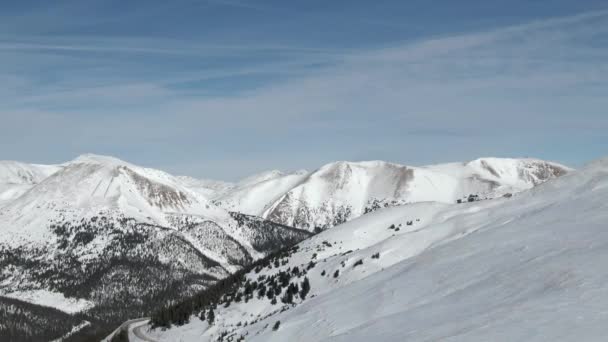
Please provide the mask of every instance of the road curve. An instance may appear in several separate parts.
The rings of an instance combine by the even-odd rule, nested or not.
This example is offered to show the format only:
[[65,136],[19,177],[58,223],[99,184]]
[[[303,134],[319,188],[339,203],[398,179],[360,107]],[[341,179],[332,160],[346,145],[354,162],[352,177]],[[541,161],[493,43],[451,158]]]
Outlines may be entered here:
[[[130,340],[132,341],[155,342],[161,342],[157,340],[150,337],[145,334],[145,330],[148,326],[148,319],[144,320],[146,321],[140,321],[132,323],[129,326]],[[138,340],[135,340],[131,338],[131,334],[135,336]]]
[[[102,342],[109,342],[116,333],[123,329],[131,329],[131,325],[142,322],[146,322],[150,319],[146,317],[147,318],[140,318],[126,321],[123,323],[116,329],[114,331],[101,341]],[[149,340],[145,340],[143,341],[147,341]]]

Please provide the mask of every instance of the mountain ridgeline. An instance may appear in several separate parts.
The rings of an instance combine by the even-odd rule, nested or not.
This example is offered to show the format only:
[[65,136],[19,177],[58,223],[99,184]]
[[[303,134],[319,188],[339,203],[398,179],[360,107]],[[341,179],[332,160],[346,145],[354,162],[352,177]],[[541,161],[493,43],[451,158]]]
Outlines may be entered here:
[[[6,301],[20,300],[11,304],[29,315],[59,317],[57,311],[72,317],[60,328],[50,330],[22,324],[0,325],[0,336],[13,336],[10,340],[35,340],[62,335],[65,341],[99,340],[125,320],[154,314],[153,323],[158,326],[187,323],[191,314],[209,315],[208,308],[233,303],[265,300],[290,305],[306,298],[311,285],[306,275],[318,261],[314,257],[286,270],[290,255],[298,251],[294,245],[320,232],[381,209],[428,201],[453,204],[468,199],[489,199],[517,193],[567,173],[571,170],[558,164],[532,159],[480,159],[472,162],[413,167],[383,162],[334,162],[312,172],[302,171],[287,173],[272,171],[232,183],[173,176],[158,170],[137,166],[111,157],[84,155],[68,163],[47,166],[0,161],[0,294]],[[325,241],[313,247],[321,250],[337,243]],[[18,311],[6,309],[4,316]],[[244,275],[263,272],[254,278]],[[268,273],[270,269],[281,270],[275,274]],[[332,269],[331,277],[339,278]]]
[[326,165],[312,172],[300,171],[292,173],[268,172],[248,178],[236,184],[219,187],[206,186],[201,183],[196,189],[205,193],[219,206],[235,211],[263,217],[274,222],[311,231],[330,228],[380,208],[427,201],[450,203],[467,200],[472,195],[479,199],[494,198],[527,190],[546,181],[566,174],[571,169],[555,163],[534,159],[515,159],[484,158],[465,163],[454,163],[415,167],[379,161],[363,162],[337,162]]
[[139,167],[110,157],[84,156],[56,168],[56,172],[37,180],[21,177],[11,184],[30,188],[0,208],[0,269],[0,294],[78,314],[82,321],[64,326],[65,334],[84,321],[90,322],[69,339],[99,339],[127,318],[146,316],[158,307],[196,293],[276,250],[296,243],[310,236],[308,231],[296,229],[239,213],[232,213],[215,206],[204,197],[182,185],[176,178],[163,172]]
[[383,207],[315,235],[294,246],[260,260],[206,291],[156,311],[149,322],[137,327],[144,340],[200,342],[367,341],[427,341],[443,340],[508,341],[524,340],[603,341],[608,320],[604,314],[608,301],[605,269],[597,266],[608,262],[608,230],[608,160],[603,160],[516,195],[454,203],[425,202]]

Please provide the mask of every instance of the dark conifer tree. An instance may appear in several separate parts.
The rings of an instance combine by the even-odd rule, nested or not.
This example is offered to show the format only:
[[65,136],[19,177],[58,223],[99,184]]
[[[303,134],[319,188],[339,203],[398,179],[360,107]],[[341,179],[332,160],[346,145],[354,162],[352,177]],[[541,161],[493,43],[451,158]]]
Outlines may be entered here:
[[301,299],[304,300],[309,292],[310,290],[310,285],[309,280],[306,276],[304,279],[304,280],[301,285],[300,294]]
[[213,309],[211,308],[208,313],[207,318],[209,325],[213,325],[215,319],[215,315]]
[[292,292],[288,290],[285,293],[281,299],[281,301],[285,304],[289,304],[293,303],[293,296]]

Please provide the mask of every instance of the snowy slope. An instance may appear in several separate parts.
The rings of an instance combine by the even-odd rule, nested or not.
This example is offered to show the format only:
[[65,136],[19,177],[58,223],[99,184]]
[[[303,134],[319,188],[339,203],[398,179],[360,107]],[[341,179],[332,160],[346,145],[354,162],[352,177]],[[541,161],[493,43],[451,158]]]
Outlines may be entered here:
[[233,189],[236,185],[232,183],[223,181],[215,180],[203,179],[199,179],[188,176],[178,176],[177,179],[185,186],[201,194],[207,198],[212,199],[217,197]]
[[269,171],[249,177],[235,184],[182,177],[185,185],[213,200],[215,204],[227,210],[263,217],[275,222],[312,231],[316,228],[328,228],[357,217],[367,212],[388,206],[427,201],[437,201],[451,204],[458,200],[467,201],[469,195],[476,195],[478,199],[493,198],[522,191],[567,173],[570,169],[562,165],[535,159],[482,158],[466,163],[453,163],[416,167],[407,166],[380,161],[360,162],[337,162],[328,164],[313,172],[301,171],[286,173],[276,170]]
[[13,161],[0,161],[0,207],[23,194],[33,186],[57,171],[61,168],[60,166],[50,165],[29,164]]
[[[608,158],[510,198],[461,204],[422,203],[382,209],[329,230],[301,243],[296,251],[277,261],[280,266],[269,266],[246,275],[250,281],[262,284],[282,272],[292,274],[290,284],[301,284],[306,276],[312,288],[304,300],[295,296],[292,304],[272,304],[268,298],[254,294],[250,301],[218,305],[215,311],[215,322],[212,326],[193,316],[188,324],[166,330],[139,329],[152,339],[160,341],[235,341],[242,337],[247,341],[502,341],[534,340],[543,341],[602,341],[606,335],[608,296],[608,274],[604,266],[608,261]],[[279,329],[272,329],[279,320]],[[296,265],[300,271],[293,276]]]
[[[446,203],[453,203],[459,199],[466,201],[469,195],[476,195],[480,198],[493,198],[526,190],[545,181],[566,174],[570,169],[558,164],[532,159],[512,159],[485,158],[466,163],[456,163],[419,167],[412,167],[378,161],[368,162],[338,162],[329,164],[289,184],[291,188],[278,197],[275,191],[269,197],[252,196],[259,199],[269,199],[272,203],[258,204],[258,208],[266,209],[262,212],[250,212],[264,217],[274,222],[311,230],[316,227],[325,228],[331,227],[381,207],[427,201],[436,201]],[[286,189],[283,183],[279,184],[275,182],[265,186],[276,191]],[[244,199],[249,193],[235,195]]]
[[99,305],[126,305],[125,300],[116,302],[120,296],[127,296],[137,305],[145,298],[166,298],[165,290],[186,294],[197,290],[282,246],[301,241],[308,233],[255,218],[243,217],[218,207],[200,194],[184,185],[182,180],[162,171],[141,167],[110,157],[91,155],[84,155],[66,164],[45,178],[45,174],[20,177],[32,183],[28,191],[13,199],[0,209],[0,294],[59,308],[68,306],[86,309]]
[[221,193],[214,197],[214,203],[228,210],[235,211],[250,215],[261,216],[269,207],[283,196],[287,192],[299,184],[307,178],[309,172],[303,171],[299,171],[291,173],[285,173],[275,170],[248,177],[236,184],[230,189]]
[[225,222],[229,220],[229,213],[214,206],[202,196],[184,187],[171,176],[161,171],[138,167],[111,157],[84,155],[67,164],[60,170],[33,187],[29,192],[16,199],[0,211],[0,228],[5,234],[0,238],[0,242],[9,237],[13,246],[17,243],[14,239],[24,234],[26,242],[47,241],[50,233],[44,225],[58,216],[77,219],[98,215],[100,211],[114,212],[152,224],[168,226],[167,213],[186,213],[206,217],[215,221]]

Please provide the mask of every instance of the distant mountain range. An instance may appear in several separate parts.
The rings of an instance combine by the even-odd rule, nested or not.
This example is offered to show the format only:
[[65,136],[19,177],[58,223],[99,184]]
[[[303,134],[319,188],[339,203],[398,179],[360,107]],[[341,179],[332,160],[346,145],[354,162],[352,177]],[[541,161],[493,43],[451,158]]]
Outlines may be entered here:
[[0,295],[81,315],[80,326],[88,328],[87,337],[95,338],[128,318],[145,316],[152,310],[199,291],[275,251],[297,243],[321,231],[382,208],[418,202],[434,201],[448,203],[497,197],[522,191],[570,172],[570,168],[554,163],[532,159],[507,159],[485,158],[466,163],[457,163],[420,167],[412,167],[383,162],[337,162],[326,165],[313,172],[301,171],[290,173],[272,171],[250,177],[236,183],[173,176],[162,171],[137,166],[111,157],[84,154],[72,161],[57,165],[38,165],[7,161],[0,161]]
[[570,169],[560,164],[534,159],[481,158],[470,162],[414,167],[379,161],[363,162],[337,162],[326,165],[312,172],[300,171],[293,173],[273,171],[250,177],[238,183],[206,186],[202,182],[194,189],[211,198],[218,205],[226,209],[262,217],[274,222],[312,231],[316,228],[326,229],[382,207],[428,201],[453,203],[459,200],[467,201],[471,194],[477,199],[493,198],[522,191],[567,173]]

